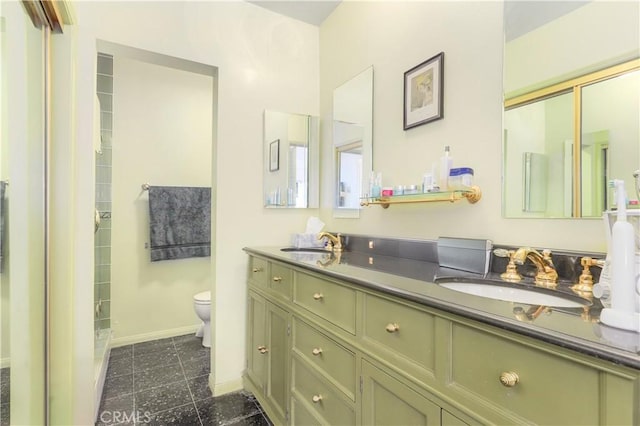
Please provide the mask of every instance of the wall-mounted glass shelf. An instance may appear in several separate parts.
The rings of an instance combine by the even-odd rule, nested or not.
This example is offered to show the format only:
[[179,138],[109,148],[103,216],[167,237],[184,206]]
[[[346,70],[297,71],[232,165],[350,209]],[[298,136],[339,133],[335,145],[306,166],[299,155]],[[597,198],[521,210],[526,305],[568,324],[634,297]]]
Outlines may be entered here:
[[459,190],[439,192],[435,192],[415,194],[399,195],[385,197],[371,198],[365,198],[361,200],[361,206],[380,205],[386,209],[392,204],[422,203],[433,202],[442,202],[446,201],[453,202],[464,199],[473,204],[480,200],[481,196],[481,189],[477,186],[472,186],[471,188],[463,190]]

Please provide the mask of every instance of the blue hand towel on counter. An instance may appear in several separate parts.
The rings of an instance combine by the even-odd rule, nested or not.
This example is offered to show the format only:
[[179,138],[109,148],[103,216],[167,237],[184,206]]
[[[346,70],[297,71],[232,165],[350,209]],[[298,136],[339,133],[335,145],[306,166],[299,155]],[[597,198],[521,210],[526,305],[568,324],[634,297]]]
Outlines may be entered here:
[[211,189],[203,187],[185,187],[151,186],[149,190],[150,257],[154,261],[210,256],[211,214]]

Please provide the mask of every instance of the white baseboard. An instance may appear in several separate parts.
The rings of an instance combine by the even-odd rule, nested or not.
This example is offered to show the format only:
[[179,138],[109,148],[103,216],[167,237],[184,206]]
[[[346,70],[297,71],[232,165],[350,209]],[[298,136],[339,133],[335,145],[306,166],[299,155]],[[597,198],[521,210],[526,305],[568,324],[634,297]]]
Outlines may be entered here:
[[197,325],[188,326],[154,332],[122,337],[117,337],[112,339],[112,348],[159,339],[183,335],[191,333],[195,333],[199,326],[199,324]]
[[244,388],[242,378],[239,378],[235,380],[222,383],[215,383],[214,379],[213,374],[209,374],[209,386],[212,391],[214,397],[241,390]]
[[10,357],[5,357],[7,358],[0,358],[0,368],[5,368],[10,367],[11,361]]

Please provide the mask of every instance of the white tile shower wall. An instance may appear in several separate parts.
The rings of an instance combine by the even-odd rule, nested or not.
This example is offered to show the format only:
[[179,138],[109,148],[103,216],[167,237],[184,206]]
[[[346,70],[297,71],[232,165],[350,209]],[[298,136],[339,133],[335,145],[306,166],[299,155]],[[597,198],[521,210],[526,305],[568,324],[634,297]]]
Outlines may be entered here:
[[101,220],[100,227],[95,236],[95,265],[94,298],[95,307],[94,330],[98,331],[110,328],[111,268],[111,239],[112,177],[112,157],[111,142],[113,114],[113,59],[112,55],[98,54],[97,61],[97,94],[100,102],[101,126],[101,153],[96,154],[96,183],[95,187],[96,199],[96,208],[100,212]]

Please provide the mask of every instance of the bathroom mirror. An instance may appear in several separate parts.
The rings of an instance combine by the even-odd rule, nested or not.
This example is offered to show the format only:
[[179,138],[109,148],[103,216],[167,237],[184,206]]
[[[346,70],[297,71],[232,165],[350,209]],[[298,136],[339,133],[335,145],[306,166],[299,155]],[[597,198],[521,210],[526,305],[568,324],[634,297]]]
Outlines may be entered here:
[[373,67],[369,67],[334,90],[333,95],[333,133],[335,190],[334,207],[334,217],[359,217],[360,201],[368,191],[368,177],[372,170],[373,100]]
[[264,175],[264,207],[269,208],[318,208],[319,122],[319,118],[308,115],[287,113],[266,110],[264,114]]
[[628,198],[637,199],[632,173],[640,167],[640,147],[638,143],[640,124],[640,44],[637,36],[640,31],[640,5],[636,2],[601,2],[569,1],[547,2],[506,0],[505,5],[505,34],[503,176],[503,213],[504,217],[558,218],[601,217],[603,210],[612,207],[612,198],[607,183],[610,179],[624,179]]

